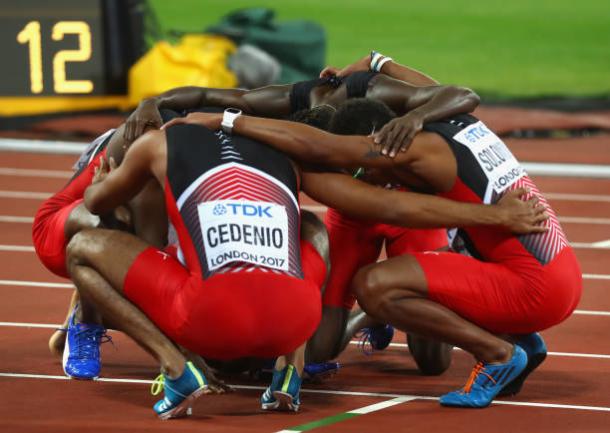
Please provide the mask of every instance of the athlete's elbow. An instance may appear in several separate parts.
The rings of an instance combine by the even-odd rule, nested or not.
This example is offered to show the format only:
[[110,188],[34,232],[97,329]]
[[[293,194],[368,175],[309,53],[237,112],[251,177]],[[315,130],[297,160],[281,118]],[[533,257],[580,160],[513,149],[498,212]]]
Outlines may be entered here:
[[463,102],[464,108],[468,110],[468,112],[472,112],[477,108],[480,103],[480,98],[478,94],[469,88],[463,87],[454,86],[454,90],[459,97]]

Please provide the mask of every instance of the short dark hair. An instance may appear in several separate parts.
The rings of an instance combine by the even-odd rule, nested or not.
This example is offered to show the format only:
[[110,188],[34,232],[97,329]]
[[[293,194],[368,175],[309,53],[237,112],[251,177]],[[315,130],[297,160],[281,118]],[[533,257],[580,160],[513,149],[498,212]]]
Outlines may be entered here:
[[376,100],[365,98],[354,98],[346,101],[340,105],[332,117],[329,127],[329,132],[341,135],[369,135],[374,128],[377,131],[383,127],[387,122],[397,116],[388,106],[381,102]]
[[331,119],[335,111],[334,107],[327,105],[321,105],[313,108],[301,110],[294,113],[288,117],[288,120],[305,124],[324,130],[327,130]]

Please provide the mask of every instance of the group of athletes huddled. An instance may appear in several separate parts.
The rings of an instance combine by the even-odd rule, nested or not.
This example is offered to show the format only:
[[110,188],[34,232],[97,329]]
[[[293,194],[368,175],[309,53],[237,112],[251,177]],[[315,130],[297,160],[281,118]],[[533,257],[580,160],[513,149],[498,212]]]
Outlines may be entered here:
[[[153,408],[161,420],[189,415],[193,400],[203,393],[229,390],[205,361],[214,360],[216,366],[239,358],[275,360],[270,384],[260,398],[263,410],[299,410],[302,376],[329,373],[338,367],[333,361],[359,331],[378,350],[391,343],[394,327],[407,333],[410,351],[423,374],[442,374],[449,366],[454,345],[472,354],[477,362],[464,388],[440,396],[441,406],[486,407],[497,396],[517,394],[526,378],[546,357],[546,345],[538,332],[564,321],[578,305],[582,287],[580,268],[555,214],[509,149],[483,122],[470,115],[480,99],[469,89],[444,85],[375,51],[343,69],[326,68],[316,80],[250,90],[183,87],[143,101],[124,124],[93,141],[77,162],[72,180],[39,208],[33,227],[34,246],[42,263],[55,274],[72,279],[76,287],[64,326],[49,341],[51,352],[63,355],[64,374],[77,379],[96,379],[101,372],[100,347],[109,327],[126,333],[158,361],[161,371],[155,387],[165,393]],[[328,207],[324,223],[300,207],[299,191]],[[388,259],[377,261],[384,246]]]

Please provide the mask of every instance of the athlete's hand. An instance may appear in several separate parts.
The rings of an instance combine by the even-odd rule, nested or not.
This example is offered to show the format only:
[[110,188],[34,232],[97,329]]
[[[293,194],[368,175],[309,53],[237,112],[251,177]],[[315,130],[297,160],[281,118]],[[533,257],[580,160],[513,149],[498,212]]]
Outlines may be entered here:
[[502,225],[515,234],[543,233],[549,230],[544,223],[550,217],[546,211],[546,206],[540,203],[538,197],[533,197],[527,200],[527,196],[531,191],[527,188],[518,188],[505,194],[498,202],[497,205],[504,214],[502,217],[503,221]]
[[233,388],[220,379],[217,378],[215,370],[207,364],[201,356],[189,352],[189,357],[193,364],[202,371],[208,383],[208,389],[203,393],[212,394],[221,394],[229,392],[234,392],[234,388]]
[[320,74],[320,78],[327,78],[333,76],[343,77],[356,72],[361,71],[368,71],[369,69],[371,58],[370,54],[366,56],[349,65],[348,65],[341,69],[332,66],[328,66],[323,69]]
[[153,99],[142,100],[136,109],[128,118],[125,123],[125,127],[123,136],[128,142],[132,142],[144,133],[148,128],[153,127],[157,129],[160,128],[163,123],[160,113]]
[[375,143],[381,145],[381,153],[392,158],[396,156],[400,151],[405,152],[409,147],[415,135],[421,131],[423,127],[423,118],[415,112],[409,112],[403,116],[394,119],[389,122],[378,132],[374,136]]
[[192,124],[201,125],[206,127],[212,130],[220,129],[221,121],[222,123],[223,113],[209,113],[193,112],[184,117],[175,118],[164,124],[161,128],[163,130],[175,125],[180,124]]
[[96,184],[102,181],[106,178],[110,171],[116,169],[117,165],[113,157],[110,158],[109,162],[106,162],[105,158],[101,156],[99,166],[95,168],[94,173],[94,177],[93,175],[91,184]]

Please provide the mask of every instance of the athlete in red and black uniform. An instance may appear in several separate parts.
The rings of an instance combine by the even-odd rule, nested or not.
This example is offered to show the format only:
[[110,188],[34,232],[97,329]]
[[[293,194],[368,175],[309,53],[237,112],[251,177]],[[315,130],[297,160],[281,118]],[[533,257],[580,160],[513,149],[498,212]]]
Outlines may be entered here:
[[[579,265],[561,230],[554,214],[549,207],[547,223],[533,235],[517,236],[498,227],[465,229],[461,237],[477,257],[469,257],[455,253],[429,252],[404,255],[365,267],[358,272],[353,282],[359,304],[374,318],[394,325],[399,328],[453,344],[473,354],[479,361],[468,384],[463,390],[442,396],[441,403],[445,405],[482,407],[488,405],[496,395],[516,380],[524,380],[520,373],[527,373],[528,355],[539,355],[503,339],[497,335],[533,333],[560,323],[572,313],[580,297],[582,282]],[[388,182],[399,183],[437,193],[466,203],[494,203],[520,187],[529,187],[529,194],[543,203],[547,204],[503,142],[481,122],[471,116],[460,116],[428,125],[429,132],[419,133],[408,151],[391,159],[382,155],[372,137],[356,136],[389,121],[395,115],[380,102],[362,99],[347,101],[333,117],[330,129],[348,136],[332,135],[310,127],[282,121],[243,116],[234,123],[237,132],[267,143],[302,161],[325,164],[350,170],[364,166],[366,181],[383,185]],[[214,116],[194,115],[185,122],[213,124]],[[543,343],[539,347],[546,353]]]
[[[320,315],[320,286],[325,276],[325,263],[311,245],[299,240],[300,213],[297,199],[298,177],[290,161],[279,152],[242,137],[231,137],[199,127],[177,127],[165,132],[154,132],[140,138],[131,148],[122,164],[103,181],[86,190],[85,201],[92,212],[99,214],[131,199],[151,177],[164,186],[167,212],[179,241],[178,260],[130,234],[107,230],[86,231],[75,236],[69,246],[70,274],[84,299],[99,301],[93,309],[85,306],[76,320],[83,323],[100,322],[93,311],[100,311],[104,317],[121,324],[123,330],[158,358],[173,389],[181,389],[179,398],[166,387],[168,401],[162,400],[154,408],[162,418],[184,414],[185,396],[195,397],[206,384],[199,371],[184,363],[185,358],[168,339],[198,354],[215,359],[229,359],[248,356],[269,358],[292,353],[289,358],[278,361],[278,371],[292,384],[302,368],[303,344],[316,328]],[[295,395],[289,403],[298,408],[298,388]],[[113,288],[123,293],[130,302],[117,295]],[[277,402],[268,399],[269,409]]]

